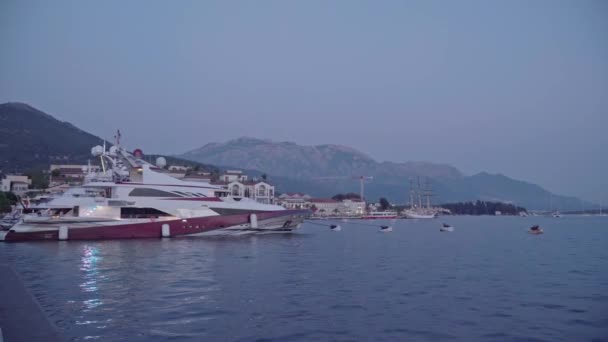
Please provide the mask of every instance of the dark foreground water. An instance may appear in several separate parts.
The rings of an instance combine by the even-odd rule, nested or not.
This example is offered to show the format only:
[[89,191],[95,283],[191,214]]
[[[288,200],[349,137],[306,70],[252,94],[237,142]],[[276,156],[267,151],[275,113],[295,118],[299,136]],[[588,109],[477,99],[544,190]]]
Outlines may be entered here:
[[[45,311],[67,337],[76,340],[89,339],[139,341],[184,340],[193,341],[275,341],[350,340],[385,341],[436,340],[497,341],[520,340],[569,341],[608,340],[608,217],[521,218],[497,217],[456,217],[425,221],[397,220],[392,233],[381,233],[374,227],[343,223],[340,233],[307,223],[298,234],[232,238],[0,244],[0,256],[10,262],[20,274]],[[542,236],[528,235],[525,229],[537,222],[546,229]],[[456,228],[454,233],[441,233],[438,228],[444,220]]]

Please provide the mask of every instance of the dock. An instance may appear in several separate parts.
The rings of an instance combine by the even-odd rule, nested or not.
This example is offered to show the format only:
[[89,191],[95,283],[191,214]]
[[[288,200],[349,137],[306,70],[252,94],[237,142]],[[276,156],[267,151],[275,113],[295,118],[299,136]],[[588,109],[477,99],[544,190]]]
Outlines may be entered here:
[[26,288],[22,280],[12,267],[5,263],[0,262],[0,342],[6,342],[27,341],[31,342],[40,341],[48,342],[65,341],[57,327],[47,318],[39,304],[33,296]]

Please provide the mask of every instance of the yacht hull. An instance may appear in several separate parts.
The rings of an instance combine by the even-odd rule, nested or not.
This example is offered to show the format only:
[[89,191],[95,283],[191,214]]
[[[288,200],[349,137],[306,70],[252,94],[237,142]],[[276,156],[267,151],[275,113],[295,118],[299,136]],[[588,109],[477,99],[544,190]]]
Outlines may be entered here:
[[159,221],[107,225],[75,226],[68,224],[63,225],[64,233],[60,235],[60,225],[37,227],[18,224],[8,231],[0,232],[0,241],[43,241],[72,240],[95,240],[172,237],[202,235],[220,230],[259,231],[291,231],[297,228],[309,214],[309,210],[283,210],[279,211],[256,212],[256,223],[252,224],[251,214],[223,215]]

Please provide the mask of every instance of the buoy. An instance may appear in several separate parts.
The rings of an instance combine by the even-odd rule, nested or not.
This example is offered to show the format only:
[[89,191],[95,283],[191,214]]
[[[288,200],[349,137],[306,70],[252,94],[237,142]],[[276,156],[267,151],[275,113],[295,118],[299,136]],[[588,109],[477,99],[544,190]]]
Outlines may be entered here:
[[161,233],[162,237],[169,237],[171,236],[170,229],[170,225],[168,224],[163,224],[161,227]]
[[255,214],[251,214],[250,217],[250,227],[254,229],[257,229],[258,227],[257,215]]
[[60,226],[59,229],[59,234],[58,239],[63,241],[68,240],[68,227],[66,226]]
[[340,225],[336,225],[332,224],[331,226],[330,224],[330,230],[335,231],[341,231],[341,227]]

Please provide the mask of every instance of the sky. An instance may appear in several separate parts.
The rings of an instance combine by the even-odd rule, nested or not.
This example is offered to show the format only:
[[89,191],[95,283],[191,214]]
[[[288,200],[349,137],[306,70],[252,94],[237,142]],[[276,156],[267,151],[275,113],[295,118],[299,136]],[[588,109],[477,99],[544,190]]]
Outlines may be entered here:
[[211,143],[246,136],[310,145],[330,143],[352,146],[380,161],[428,161],[452,164],[467,174],[485,171],[537,183],[554,192],[608,202],[608,2],[600,0],[470,1],[313,1],[39,1],[1,0],[0,5],[0,102],[21,101],[94,134],[109,138],[120,127],[125,145],[157,153],[180,153]]

